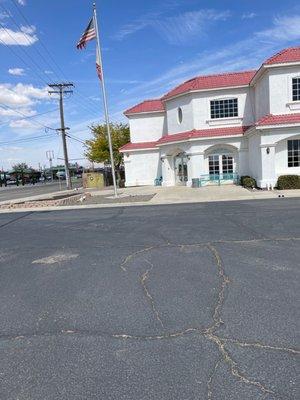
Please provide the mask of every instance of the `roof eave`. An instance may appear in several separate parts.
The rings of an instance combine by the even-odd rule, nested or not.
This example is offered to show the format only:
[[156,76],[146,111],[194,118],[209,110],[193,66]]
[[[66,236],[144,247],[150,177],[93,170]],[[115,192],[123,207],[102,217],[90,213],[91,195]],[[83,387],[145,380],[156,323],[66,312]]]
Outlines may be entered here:
[[157,144],[158,147],[167,145],[181,143],[185,142],[209,140],[214,139],[212,140],[219,139],[229,138],[238,137],[244,137],[244,134],[230,134],[232,135],[212,136],[192,137],[185,139],[176,140]]
[[224,90],[233,89],[246,88],[250,85],[247,84],[245,85],[231,86],[221,87],[211,88],[194,90],[190,90],[173,96],[167,97],[162,98],[162,101],[165,102],[172,100],[179,97],[195,93],[209,92],[213,91]]
[[300,126],[300,122],[295,122],[297,123],[291,123],[287,124],[287,123],[278,124],[260,125],[256,125],[256,128],[259,130],[275,129],[278,128],[289,128],[298,127]]
[[124,112],[124,115],[129,118],[129,117],[137,115],[152,114],[157,114],[159,113],[163,114],[167,111],[164,110],[154,110],[156,111],[151,111],[137,112],[127,113],[129,112]]

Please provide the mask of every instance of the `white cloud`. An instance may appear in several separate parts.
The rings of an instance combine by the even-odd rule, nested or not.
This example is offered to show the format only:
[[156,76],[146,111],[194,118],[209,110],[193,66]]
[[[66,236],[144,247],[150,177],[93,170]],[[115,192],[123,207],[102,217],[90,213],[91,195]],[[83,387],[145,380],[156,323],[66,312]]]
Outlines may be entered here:
[[240,18],[245,19],[252,19],[257,16],[257,14],[253,12],[248,12],[241,15],[243,16]]
[[283,42],[287,41],[300,40],[300,15],[295,15],[293,16],[284,16],[276,17],[273,22],[273,27],[262,31],[257,33],[257,36],[261,39],[265,39],[269,41],[278,43],[278,41]]
[[23,76],[25,72],[24,69],[20,68],[11,68],[8,70],[9,74],[16,76]]
[[53,71],[49,70],[45,70],[44,73],[48,75],[54,74],[53,73]]
[[26,130],[30,129],[31,131],[34,130],[42,129],[40,128],[35,124],[30,121],[23,119],[18,119],[20,120],[15,120],[11,122],[10,122],[9,126],[14,129],[26,129]]
[[29,46],[34,44],[34,43],[38,41],[38,39],[35,32],[36,32],[36,28],[33,26],[21,26],[20,30],[18,31],[14,31],[8,28],[0,28],[0,44],[11,45]]
[[[300,14],[292,17],[278,17],[274,19],[270,28],[253,34],[251,37],[239,41],[232,45],[222,48],[216,50],[206,51],[196,55],[195,57],[173,67],[166,71],[161,75],[157,77],[123,91],[122,94],[127,97],[119,103],[119,107],[123,109],[147,97],[153,97],[160,96],[175,86],[194,76],[221,72],[242,70],[256,68],[266,59],[276,52],[287,46],[291,46],[291,41],[300,41]],[[129,102],[127,101],[129,96],[133,96]]]
[[36,113],[36,111],[29,109],[25,108],[11,109],[1,108],[1,105],[0,108],[0,116],[17,117],[19,120],[21,112],[25,117],[34,116]]
[[17,0],[20,5],[25,6],[26,4],[26,0]]
[[37,88],[30,84],[22,84],[20,83],[16,85],[8,84],[0,84],[0,103],[10,106],[21,107],[28,106],[32,105],[38,101],[48,99],[48,92],[47,88]]
[[157,20],[152,23],[153,28],[157,30],[168,43],[175,44],[184,44],[196,37],[200,37],[205,34],[208,28],[213,22],[220,21],[224,21],[230,17],[230,12],[226,11],[222,12],[218,12],[214,10],[198,10],[200,11],[187,12],[175,17],[171,17],[164,19]]
[[156,13],[148,14],[131,23],[124,25],[114,37],[116,40],[122,40],[128,36],[148,27],[149,27],[157,31],[167,41],[172,44],[176,44],[185,43],[192,38],[200,34],[204,34],[207,28],[215,21],[223,21],[230,17],[230,11],[218,11],[211,9],[202,9],[196,11],[183,13],[176,16],[164,18],[161,17],[161,13]]

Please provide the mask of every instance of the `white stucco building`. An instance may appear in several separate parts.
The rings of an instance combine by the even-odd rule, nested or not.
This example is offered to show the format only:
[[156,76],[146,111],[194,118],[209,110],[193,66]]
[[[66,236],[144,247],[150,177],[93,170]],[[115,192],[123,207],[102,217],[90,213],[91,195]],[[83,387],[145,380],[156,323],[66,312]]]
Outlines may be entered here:
[[289,174],[300,174],[300,46],[281,51],[264,62],[258,70],[196,77],[180,85],[159,99],[145,101],[133,107],[125,112],[130,124],[131,141],[120,150],[124,155],[126,186],[154,185],[155,179],[161,179],[164,186],[191,184],[193,178],[200,178],[208,184],[218,178],[230,181],[235,176],[249,175],[255,178],[259,187],[264,188],[276,185],[278,175]]

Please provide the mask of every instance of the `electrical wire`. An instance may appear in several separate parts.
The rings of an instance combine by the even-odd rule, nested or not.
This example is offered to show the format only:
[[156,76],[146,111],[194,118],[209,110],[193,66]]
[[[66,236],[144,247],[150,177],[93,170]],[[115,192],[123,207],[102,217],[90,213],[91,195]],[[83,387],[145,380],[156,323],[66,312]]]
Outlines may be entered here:
[[[44,115],[52,113],[58,111],[58,109],[54,109],[49,111],[48,111],[37,114],[32,115],[25,117],[25,115],[22,119],[26,120],[38,117]],[[5,121],[1,123],[0,122],[0,126],[6,125],[12,122],[11,120],[7,120],[9,121]],[[17,110],[15,110],[11,108],[11,109],[13,112],[17,112]],[[2,107],[1,103],[0,106],[1,107]],[[7,105],[6,107],[8,107]]]
[[[45,62],[45,63],[50,69],[54,69],[54,73],[59,80],[60,80],[62,76],[65,80],[68,80],[65,75],[61,68],[55,60],[55,59],[40,38],[38,43],[39,43],[46,53],[47,53],[55,68],[53,68],[38,49],[36,46],[34,49],[41,57]],[[80,106],[91,112],[95,114],[99,113],[99,110],[95,106],[86,103],[86,96],[82,95],[77,89],[77,94],[84,100],[78,99],[75,100],[82,105]],[[22,11],[20,7],[15,0],[11,0],[11,1],[25,22],[28,26],[32,26],[28,19]],[[2,5],[1,6],[3,9],[11,18],[20,31],[21,32],[21,28],[14,18],[9,14],[7,9]],[[55,70],[55,69],[60,72],[61,76],[59,76]],[[28,41],[27,35],[26,37],[27,41]]]

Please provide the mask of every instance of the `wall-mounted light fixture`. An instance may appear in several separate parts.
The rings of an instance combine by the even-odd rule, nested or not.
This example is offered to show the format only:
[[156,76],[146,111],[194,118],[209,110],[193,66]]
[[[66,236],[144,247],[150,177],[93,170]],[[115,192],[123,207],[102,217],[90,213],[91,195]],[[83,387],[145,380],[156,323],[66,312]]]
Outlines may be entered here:
[[161,157],[160,159],[163,164],[164,161],[164,157]]
[[266,153],[269,154],[270,154],[270,148],[268,146],[266,149]]

